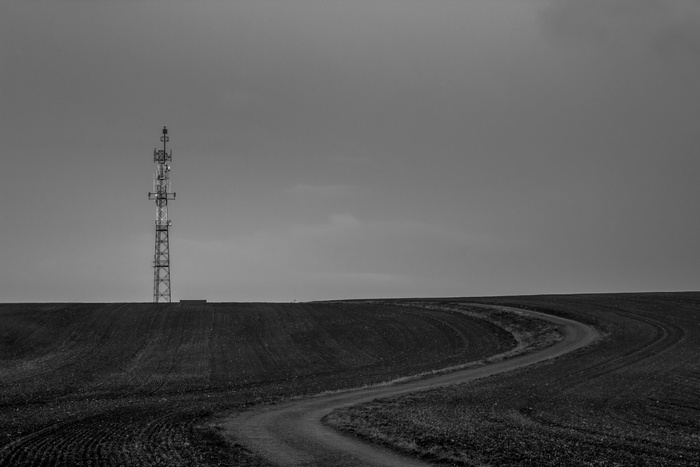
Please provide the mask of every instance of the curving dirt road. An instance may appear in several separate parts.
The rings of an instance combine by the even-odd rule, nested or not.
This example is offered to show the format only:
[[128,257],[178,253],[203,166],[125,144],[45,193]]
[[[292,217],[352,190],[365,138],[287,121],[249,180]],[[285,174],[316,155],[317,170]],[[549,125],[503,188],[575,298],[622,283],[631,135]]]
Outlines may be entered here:
[[591,327],[575,321],[532,311],[518,310],[518,312],[555,323],[560,329],[564,338],[554,345],[539,351],[482,366],[464,369],[423,379],[338,392],[261,408],[231,415],[223,425],[236,441],[275,465],[393,466],[417,466],[426,464],[390,451],[365,444],[354,438],[342,435],[321,423],[323,417],[334,410],[373,400],[377,398],[395,396],[437,387],[467,382],[530,365],[562,355],[588,345],[598,337],[598,333]]

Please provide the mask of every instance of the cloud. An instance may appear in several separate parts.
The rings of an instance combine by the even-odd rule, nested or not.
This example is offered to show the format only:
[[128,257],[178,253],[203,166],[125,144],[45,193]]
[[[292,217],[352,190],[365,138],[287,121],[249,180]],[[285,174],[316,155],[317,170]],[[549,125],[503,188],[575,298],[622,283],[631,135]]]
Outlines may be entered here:
[[289,188],[289,191],[292,195],[304,198],[318,198],[322,199],[337,198],[342,198],[359,195],[366,192],[366,189],[362,187],[344,184],[331,184],[327,185],[311,184],[306,184],[300,183]]
[[367,225],[362,223],[350,214],[334,214],[330,216],[328,222],[314,225],[296,225],[289,232],[292,237],[298,240],[309,240],[318,241],[324,239],[330,239],[341,238],[350,235],[356,235],[362,230],[366,229]]
[[359,167],[370,167],[375,165],[375,161],[371,157],[367,156],[355,155],[351,155],[336,153],[329,159],[332,164],[336,164],[340,166]]
[[[184,272],[174,274],[192,290],[208,290],[207,294],[221,300],[277,300],[333,298],[355,296],[417,295],[432,288],[434,295],[444,287],[462,285],[469,255],[485,248],[497,248],[495,239],[471,234],[443,225],[412,221],[376,220],[361,220],[349,213],[337,213],[329,216],[324,222],[292,225],[276,231],[260,231],[252,235],[213,241],[203,241],[176,238],[173,242],[179,252],[173,264],[183,263],[187,265]],[[192,292],[191,296],[203,294]]]
[[541,12],[542,25],[546,34],[554,40],[580,44],[620,48],[625,51],[635,50],[644,51],[651,51],[665,58],[696,57],[700,49],[700,3],[684,1],[626,0],[558,0],[548,4]]

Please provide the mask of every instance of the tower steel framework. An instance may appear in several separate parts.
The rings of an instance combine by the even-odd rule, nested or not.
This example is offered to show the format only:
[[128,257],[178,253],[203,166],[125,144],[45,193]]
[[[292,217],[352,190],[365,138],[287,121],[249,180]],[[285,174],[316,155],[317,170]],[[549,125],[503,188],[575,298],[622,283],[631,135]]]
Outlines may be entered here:
[[153,192],[149,192],[149,199],[155,201],[156,207],[155,234],[154,276],[153,297],[153,302],[171,302],[170,264],[169,243],[169,227],[173,224],[168,218],[168,201],[175,199],[175,193],[171,191],[169,174],[172,157],[172,150],[167,151],[167,144],[169,140],[167,127],[163,127],[161,139],[163,146],[162,150],[154,149],[154,162],[158,165],[153,180]]

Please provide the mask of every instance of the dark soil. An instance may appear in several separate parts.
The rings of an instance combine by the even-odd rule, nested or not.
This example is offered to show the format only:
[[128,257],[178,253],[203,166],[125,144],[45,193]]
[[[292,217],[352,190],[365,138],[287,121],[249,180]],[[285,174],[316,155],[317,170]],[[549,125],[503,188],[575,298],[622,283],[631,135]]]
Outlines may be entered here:
[[138,465],[256,465],[260,461],[208,423],[218,413],[325,391],[365,385],[485,358],[513,348],[517,343],[511,335],[487,321],[470,319],[458,313],[370,302],[350,302],[299,304],[0,304],[0,465],[25,466]]
[[[466,384],[390,399],[383,399],[335,413],[329,419],[334,425],[371,442],[386,445],[439,464],[455,465],[584,466],[698,466],[700,456],[700,293],[666,293],[487,298],[473,301],[532,309],[566,317],[591,324],[603,332],[604,338],[592,346],[546,363]],[[442,305],[454,306],[464,300],[441,300]]]

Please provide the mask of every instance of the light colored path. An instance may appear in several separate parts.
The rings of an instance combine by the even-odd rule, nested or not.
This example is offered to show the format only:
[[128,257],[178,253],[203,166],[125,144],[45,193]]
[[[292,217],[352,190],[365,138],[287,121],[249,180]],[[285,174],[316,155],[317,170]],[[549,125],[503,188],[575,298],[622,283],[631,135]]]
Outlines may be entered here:
[[519,368],[557,357],[588,345],[596,339],[598,334],[593,328],[575,321],[532,311],[518,310],[518,312],[555,323],[564,337],[554,345],[538,351],[478,367],[468,368],[423,379],[351,390],[292,401],[277,405],[262,407],[230,416],[224,424],[225,428],[238,442],[275,465],[288,466],[308,466],[331,465],[335,467],[356,466],[421,466],[426,464],[362,442],[352,437],[343,435],[321,423],[323,417],[334,410],[370,401],[377,398],[388,397],[449,385],[463,383]]

